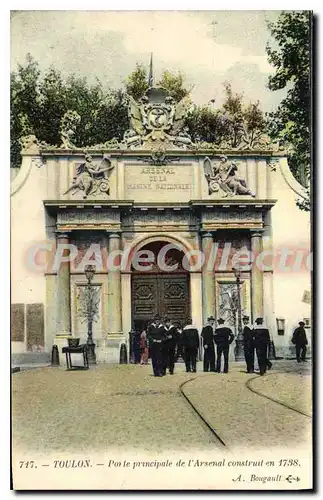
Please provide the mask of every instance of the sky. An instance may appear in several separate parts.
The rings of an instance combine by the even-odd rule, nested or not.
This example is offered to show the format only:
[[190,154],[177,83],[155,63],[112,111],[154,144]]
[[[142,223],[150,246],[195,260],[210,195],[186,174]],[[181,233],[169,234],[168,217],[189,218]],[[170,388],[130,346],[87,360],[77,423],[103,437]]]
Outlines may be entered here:
[[[275,21],[280,11],[122,11],[71,11],[15,11],[11,13],[11,70],[15,70],[18,64],[24,64],[28,51],[38,62],[43,72],[52,65],[66,76],[72,73],[85,76],[92,82],[97,77],[106,85],[115,88],[120,88],[128,74],[135,68],[136,62],[142,63],[148,68],[151,51],[153,56],[155,82],[165,69],[185,74],[187,86],[192,87],[192,100],[198,104],[207,104],[219,107],[223,101],[223,82],[229,82],[235,92],[243,93],[246,103],[259,100],[264,111],[274,110],[284,96],[284,91],[271,91],[266,88],[268,77],[274,70],[268,63],[265,47],[271,38],[265,20]],[[215,104],[210,104],[211,99],[215,100]]]

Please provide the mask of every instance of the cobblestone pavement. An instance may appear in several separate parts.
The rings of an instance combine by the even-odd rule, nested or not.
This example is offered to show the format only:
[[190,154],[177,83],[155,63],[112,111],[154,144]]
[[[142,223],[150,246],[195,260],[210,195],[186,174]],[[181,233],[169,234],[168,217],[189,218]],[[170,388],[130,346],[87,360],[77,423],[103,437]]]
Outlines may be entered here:
[[[106,450],[110,448],[142,450],[160,452],[173,449],[186,451],[194,449],[214,450],[219,449],[220,445],[210,431],[194,412],[179,390],[181,383],[193,379],[184,386],[183,390],[228,446],[256,447],[260,446],[283,447],[295,442],[302,446],[309,443],[311,419],[252,392],[245,386],[246,382],[254,377],[251,388],[310,414],[310,366],[291,362],[274,362],[274,368],[266,377],[257,377],[244,373],[244,365],[233,363],[229,374],[206,374],[202,372],[187,374],[183,364],[176,364],[176,375],[159,378],[153,378],[151,366],[127,365],[99,365],[87,371],[68,372],[61,368],[42,368],[17,373],[12,376],[13,448],[32,451],[74,452]],[[197,370],[203,369],[200,362]]]

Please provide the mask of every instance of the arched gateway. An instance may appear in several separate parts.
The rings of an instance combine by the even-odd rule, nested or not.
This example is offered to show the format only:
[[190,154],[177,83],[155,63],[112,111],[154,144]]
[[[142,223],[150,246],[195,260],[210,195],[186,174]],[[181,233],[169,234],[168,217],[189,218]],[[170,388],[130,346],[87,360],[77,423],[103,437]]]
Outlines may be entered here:
[[131,293],[132,325],[137,330],[143,329],[156,313],[163,317],[169,317],[172,321],[182,325],[186,324],[191,315],[190,298],[190,281],[189,277],[190,273],[185,265],[185,252],[177,247],[175,244],[160,240],[149,243],[141,248],[140,254],[142,259],[147,259],[147,262],[142,263],[138,266],[136,262],[133,262],[131,268]]

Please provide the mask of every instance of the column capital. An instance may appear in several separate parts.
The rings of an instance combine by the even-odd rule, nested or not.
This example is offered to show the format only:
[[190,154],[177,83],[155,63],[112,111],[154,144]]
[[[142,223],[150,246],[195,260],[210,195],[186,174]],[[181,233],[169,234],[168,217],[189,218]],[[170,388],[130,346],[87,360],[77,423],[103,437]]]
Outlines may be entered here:
[[200,233],[202,234],[201,235],[202,239],[207,238],[213,238],[213,233],[212,235],[213,230],[212,232],[208,231],[204,231]]
[[120,239],[121,238],[121,234],[116,232],[114,232],[106,231],[110,240],[112,238],[116,238]]
[[67,231],[62,231],[57,230],[55,231],[56,237],[56,239],[69,239],[71,234],[71,232]]
[[262,237],[264,232],[264,229],[250,229],[251,237],[251,238],[256,237]]

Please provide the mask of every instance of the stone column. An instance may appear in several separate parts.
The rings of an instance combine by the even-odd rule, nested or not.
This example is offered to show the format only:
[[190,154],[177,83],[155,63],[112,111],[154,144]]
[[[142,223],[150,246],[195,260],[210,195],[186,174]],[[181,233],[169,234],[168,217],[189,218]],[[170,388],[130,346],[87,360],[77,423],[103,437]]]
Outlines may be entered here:
[[201,272],[190,272],[190,283],[191,305],[191,315],[193,324],[200,330],[203,325],[203,317],[201,297],[202,295],[202,285]]
[[[109,333],[120,333],[122,329],[121,320],[121,311],[122,307],[121,300],[121,274],[120,265],[118,265],[117,269],[108,269],[108,317]],[[109,236],[109,257],[113,251],[114,253],[120,249],[120,235],[112,232]],[[115,265],[120,264],[120,256],[108,260],[114,262]]]
[[131,272],[123,272],[121,275],[121,279],[122,301],[122,323],[123,333],[127,336],[131,329]]
[[203,321],[204,325],[208,317],[215,314],[215,282],[214,269],[209,264],[209,258],[212,252],[213,244],[213,237],[211,233],[202,233],[202,251],[205,258],[204,263],[202,269],[202,299]]
[[271,341],[269,352],[269,359],[274,359],[274,340],[276,329],[276,323],[274,309],[274,297],[273,274],[273,260],[268,253],[273,251],[272,229],[271,212],[269,209],[264,216],[263,248],[264,251],[267,252],[268,257],[266,260],[266,265],[263,272],[263,290],[264,312],[265,321],[270,333]]
[[251,271],[251,294],[252,299],[251,301],[252,315],[253,323],[257,317],[263,317],[263,271],[257,267],[256,262],[257,257],[262,251],[262,232],[258,230],[259,231],[251,231],[251,249],[253,257],[253,261]]
[[[71,305],[70,282],[70,261],[66,262],[61,262],[57,274],[56,300],[57,322],[57,335],[71,335]],[[70,241],[68,233],[63,233],[57,232],[56,235],[57,241],[57,245],[68,245]],[[70,253],[68,249],[64,249],[63,256],[67,256]]]

